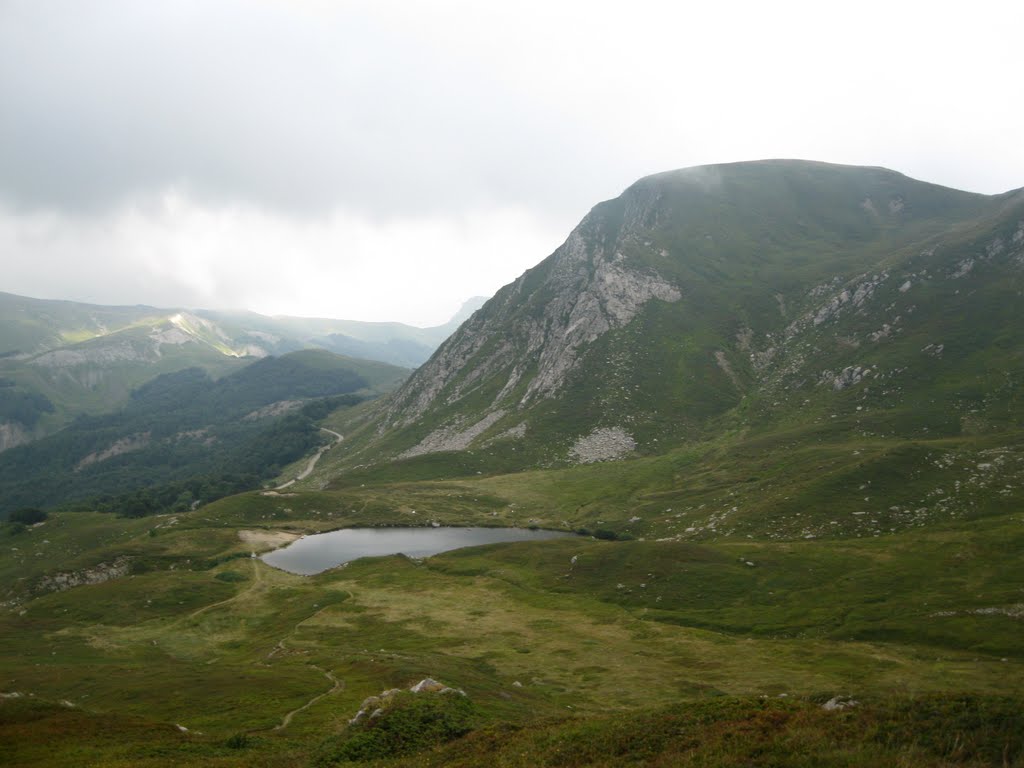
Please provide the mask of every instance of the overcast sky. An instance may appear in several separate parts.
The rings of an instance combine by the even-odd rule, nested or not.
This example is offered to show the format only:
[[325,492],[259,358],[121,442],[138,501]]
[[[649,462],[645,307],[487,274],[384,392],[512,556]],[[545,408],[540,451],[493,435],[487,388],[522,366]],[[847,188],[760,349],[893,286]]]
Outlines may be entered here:
[[692,165],[774,157],[793,157],[889,167],[921,179],[987,194],[1024,186],[1024,106],[1020,49],[1024,4],[1019,2],[658,2],[430,0],[336,0],[0,0],[0,291],[92,302],[247,309],[268,313],[439,324],[470,296],[491,293],[552,252],[590,207],[647,174]]

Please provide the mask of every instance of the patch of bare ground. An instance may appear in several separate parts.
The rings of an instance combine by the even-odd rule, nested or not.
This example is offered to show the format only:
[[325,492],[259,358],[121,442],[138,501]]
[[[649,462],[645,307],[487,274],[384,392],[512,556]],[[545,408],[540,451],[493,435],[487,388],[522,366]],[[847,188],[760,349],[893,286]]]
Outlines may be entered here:
[[284,531],[270,530],[238,530],[238,536],[240,540],[253,547],[255,551],[274,549],[288,544],[297,539],[300,535]]

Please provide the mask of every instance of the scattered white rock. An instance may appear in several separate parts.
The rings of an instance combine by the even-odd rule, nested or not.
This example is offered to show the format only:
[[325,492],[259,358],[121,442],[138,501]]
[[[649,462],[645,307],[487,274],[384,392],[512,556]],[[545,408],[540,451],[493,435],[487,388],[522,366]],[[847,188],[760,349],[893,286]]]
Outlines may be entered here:
[[570,458],[577,463],[582,464],[615,460],[625,457],[636,448],[636,442],[630,434],[620,427],[596,429],[588,435],[578,439],[570,450]]
[[821,706],[823,710],[832,711],[855,707],[859,703],[850,697],[835,696]]
[[408,689],[414,693],[420,693],[425,691],[430,692],[437,692],[446,687],[444,685],[431,678],[425,678]]
[[951,278],[956,279],[963,278],[971,272],[975,265],[975,260],[969,257],[959,262],[955,271],[951,274]]

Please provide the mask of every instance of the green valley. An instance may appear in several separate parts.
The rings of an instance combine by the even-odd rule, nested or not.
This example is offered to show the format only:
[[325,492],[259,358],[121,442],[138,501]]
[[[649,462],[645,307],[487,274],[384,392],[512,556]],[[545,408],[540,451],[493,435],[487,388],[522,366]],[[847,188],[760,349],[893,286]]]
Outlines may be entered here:
[[[789,160],[693,168],[645,178],[591,212],[557,251],[484,304],[415,372],[311,350],[266,359],[217,378],[194,368],[153,379],[113,415],[81,418],[62,432],[0,454],[4,509],[46,507],[45,521],[0,524],[0,762],[26,766],[921,766],[1024,767],[1024,323],[1024,192],[980,196],[920,182],[887,170]],[[398,555],[359,559],[308,577],[273,569],[257,555],[303,536],[344,528],[471,525],[572,530],[576,537],[459,549],[421,559]],[[182,504],[137,509],[115,489],[138,460],[135,493],[244,470],[254,479],[243,494],[204,496],[191,490]],[[126,438],[119,454],[95,458]]]

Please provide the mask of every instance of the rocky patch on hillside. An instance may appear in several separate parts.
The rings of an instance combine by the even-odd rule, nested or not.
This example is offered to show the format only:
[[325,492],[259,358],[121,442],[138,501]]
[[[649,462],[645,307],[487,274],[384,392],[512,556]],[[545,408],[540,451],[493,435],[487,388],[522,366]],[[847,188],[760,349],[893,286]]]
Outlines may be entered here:
[[71,572],[58,572],[40,578],[36,585],[36,592],[47,592],[62,591],[78,586],[98,584],[128,575],[130,568],[130,563],[127,557],[120,557],[109,563],[101,563],[91,567]]
[[570,459],[575,463],[582,464],[614,460],[623,458],[636,449],[636,442],[630,434],[620,427],[596,429],[588,435],[578,439],[569,451]]

